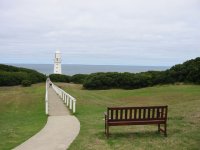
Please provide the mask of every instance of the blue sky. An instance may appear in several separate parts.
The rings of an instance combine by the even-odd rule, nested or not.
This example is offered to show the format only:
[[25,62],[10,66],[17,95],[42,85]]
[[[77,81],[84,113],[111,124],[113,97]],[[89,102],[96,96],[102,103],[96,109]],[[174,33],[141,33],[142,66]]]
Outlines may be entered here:
[[0,0],[0,63],[22,63],[49,64],[53,63],[53,58],[55,50],[59,48],[62,54],[62,59],[64,64],[87,64],[120,65],[132,65],[171,66],[178,63],[181,63],[189,59],[200,57],[200,0],[153,0],[149,1],[145,0],[57,0],[17,0],[13,1],[9,0]]

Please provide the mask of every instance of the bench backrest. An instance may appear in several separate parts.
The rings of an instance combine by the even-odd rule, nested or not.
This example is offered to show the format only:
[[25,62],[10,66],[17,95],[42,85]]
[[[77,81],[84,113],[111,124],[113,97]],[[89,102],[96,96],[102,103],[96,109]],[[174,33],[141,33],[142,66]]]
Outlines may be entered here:
[[152,120],[166,120],[167,118],[167,114],[168,106],[148,106],[146,107],[108,107],[107,110],[108,120],[111,121],[135,121]]

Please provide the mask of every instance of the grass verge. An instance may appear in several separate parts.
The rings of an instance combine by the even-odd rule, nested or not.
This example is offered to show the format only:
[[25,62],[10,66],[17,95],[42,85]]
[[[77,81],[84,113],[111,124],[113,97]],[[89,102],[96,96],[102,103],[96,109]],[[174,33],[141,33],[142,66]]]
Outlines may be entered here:
[[45,85],[46,84],[42,83],[40,84],[36,84],[29,87],[14,86],[10,87],[0,87],[0,149],[3,150],[7,150],[11,149],[15,147],[29,138],[40,130],[45,125],[47,118],[45,114],[44,103],[45,89]]
[[[171,149],[175,150],[186,149],[197,150],[200,146],[199,140],[200,138],[200,99],[200,86],[192,85],[169,85],[152,87],[134,90],[122,90],[118,89],[106,90],[83,90],[81,85],[67,84],[63,84],[59,83],[60,86],[77,99],[77,111],[76,115],[80,121],[81,125],[80,134],[72,144],[69,149],[72,150],[98,150],[102,149],[107,150],[114,150],[112,149],[122,150],[126,149],[139,150],[147,149],[152,150],[158,149],[165,150]],[[109,139],[106,139],[104,132],[104,118],[103,113],[106,109],[107,106],[143,106],[146,105],[169,105],[168,124],[168,137],[166,138],[161,134],[157,134],[157,126],[150,125],[144,126],[131,126],[111,127],[110,130],[111,135]]]

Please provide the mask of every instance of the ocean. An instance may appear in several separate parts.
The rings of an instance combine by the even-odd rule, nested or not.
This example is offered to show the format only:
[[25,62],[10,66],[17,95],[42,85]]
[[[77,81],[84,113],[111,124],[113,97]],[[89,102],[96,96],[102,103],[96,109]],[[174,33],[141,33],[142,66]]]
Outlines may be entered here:
[[[129,66],[111,65],[88,65],[70,64],[62,64],[62,74],[70,75],[79,74],[88,74],[98,72],[127,72],[136,73],[148,71],[163,71],[170,68],[170,66],[166,67],[168,66]],[[14,66],[27,68],[36,70],[37,71],[43,73],[47,75],[52,74],[53,72],[54,67],[53,64],[8,64]]]

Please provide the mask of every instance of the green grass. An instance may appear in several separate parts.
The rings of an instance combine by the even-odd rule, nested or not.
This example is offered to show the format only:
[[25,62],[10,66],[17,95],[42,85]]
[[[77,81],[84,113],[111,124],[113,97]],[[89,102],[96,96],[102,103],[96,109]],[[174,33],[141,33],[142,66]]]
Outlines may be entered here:
[[[172,149],[175,150],[195,150],[199,149],[200,145],[200,86],[194,85],[169,85],[152,87],[134,90],[122,90],[118,89],[106,90],[83,90],[81,85],[65,84],[58,84],[77,99],[77,111],[76,115],[80,121],[81,125],[81,129],[79,135],[69,148],[71,150],[110,150],[116,149],[119,150],[142,150],[146,149],[153,150],[157,149],[166,150]],[[143,106],[146,105],[169,105],[168,122],[168,137],[164,137],[163,134],[157,133],[157,126],[150,125],[144,126],[126,126],[110,127],[111,136],[107,140],[104,134],[104,118],[103,113],[106,109],[107,106]]]
[[[177,150],[188,149],[195,150],[199,149],[200,145],[199,138],[200,140],[200,86],[192,85],[170,85],[153,87],[134,90],[122,90],[118,89],[106,90],[83,90],[81,85],[67,84],[58,84],[77,99],[77,111],[76,115],[80,121],[81,125],[80,134],[72,144],[69,149],[72,150],[84,150],[88,149],[95,150],[108,150],[117,149],[117,150],[132,149],[141,150],[146,149],[153,150],[157,149],[166,150],[170,149]],[[36,84],[31,87],[22,87],[18,86],[10,87],[0,87],[0,149],[3,150],[11,149],[24,141],[39,131],[43,127],[46,122],[46,118],[44,107],[44,99],[45,89],[44,84]],[[110,127],[111,136],[108,140],[104,134],[104,118],[103,113],[106,109],[107,106],[142,106],[145,105],[169,105],[168,124],[168,137],[166,138],[161,134],[157,134],[157,127],[152,125],[144,126],[126,126]]]
[[41,84],[36,84],[29,87],[14,86],[10,87],[0,87],[0,149],[3,150],[9,150],[15,147],[29,138],[40,130],[45,125],[47,117],[45,114],[44,104],[45,88],[45,84],[43,83]]

